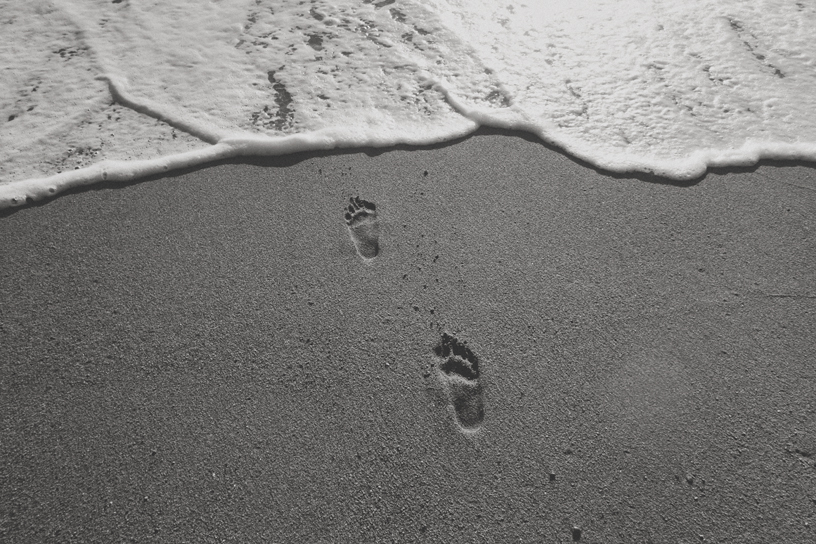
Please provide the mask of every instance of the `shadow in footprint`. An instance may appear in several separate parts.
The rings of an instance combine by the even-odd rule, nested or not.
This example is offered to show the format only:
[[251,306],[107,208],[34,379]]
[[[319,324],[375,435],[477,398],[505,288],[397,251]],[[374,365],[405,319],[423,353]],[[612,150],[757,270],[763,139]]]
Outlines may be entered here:
[[443,360],[439,365],[455,412],[457,423],[465,430],[473,431],[479,428],[484,418],[484,394],[480,378],[479,361],[476,355],[465,345],[449,334],[443,333],[441,341],[434,349],[434,353]]
[[349,204],[345,213],[345,220],[358,254],[365,259],[373,259],[379,252],[379,221],[376,210],[376,205],[358,197],[349,198]]

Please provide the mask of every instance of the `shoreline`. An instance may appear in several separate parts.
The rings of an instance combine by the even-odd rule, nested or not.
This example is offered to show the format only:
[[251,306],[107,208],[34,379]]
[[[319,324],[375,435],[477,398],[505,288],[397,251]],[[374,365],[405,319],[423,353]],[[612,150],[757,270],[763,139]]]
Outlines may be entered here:
[[[484,128],[477,135],[425,148],[322,152],[232,162],[131,183],[87,187],[44,203],[0,212],[0,237],[6,259],[0,267],[0,342],[7,357],[0,365],[0,476],[4,490],[0,535],[11,540],[308,541],[573,541],[572,527],[581,528],[581,542],[691,541],[802,542],[813,538],[816,435],[814,319],[816,172],[813,166],[759,167],[712,175],[686,184],[599,173],[535,140]],[[444,371],[448,334],[478,357],[484,419],[463,432],[452,401],[456,393]],[[354,195],[376,204],[380,253],[368,263],[359,258],[342,214]]]
[[[778,144],[762,147],[746,142],[740,150],[731,149],[710,153],[697,153],[672,166],[650,162],[602,159],[595,161],[606,165],[597,165],[569,146],[559,147],[535,132],[512,128],[503,128],[483,124],[468,134],[452,137],[436,143],[422,144],[400,143],[375,147],[364,145],[367,141],[339,143],[333,139],[331,131],[291,135],[279,138],[225,137],[202,148],[146,160],[119,161],[115,160],[102,161],[81,169],[65,171],[46,177],[21,180],[0,184],[0,217],[8,214],[7,210],[44,202],[91,187],[102,188],[153,180],[226,164],[258,164],[277,165],[291,163],[286,157],[316,157],[364,153],[370,156],[395,151],[411,150],[416,151],[444,148],[479,136],[498,135],[520,138],[567,157],[574,162],[603,175],[618,179],[635,179],[680,186],[695,185],[710,175],[751,172],[763,166],[815,168],[816,163],[802,159],[811,150],[807,144]],[[670,176],[669,171],[676,171],[680,163],[685,164],[682,175]],[[638,169],[623,168],[622,164],[639,164]],[[690,170],[689,163],[699,163]],[[305,146],[303,151],[290,151]]]

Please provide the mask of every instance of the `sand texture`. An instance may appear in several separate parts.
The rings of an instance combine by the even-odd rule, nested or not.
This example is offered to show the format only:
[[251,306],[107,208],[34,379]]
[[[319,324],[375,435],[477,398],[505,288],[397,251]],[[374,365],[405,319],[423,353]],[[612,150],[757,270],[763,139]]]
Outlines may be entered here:
[[430,148],[295,156],[222,165],[138,183],[95,187],[0,215],[0,542],[574,542],[605,543],[804,543],[816,539],[816,170],[812,167],[767,165],[739,172],[711,174],[688,187],[603,175],[527,138],[484,130],[463,142]]

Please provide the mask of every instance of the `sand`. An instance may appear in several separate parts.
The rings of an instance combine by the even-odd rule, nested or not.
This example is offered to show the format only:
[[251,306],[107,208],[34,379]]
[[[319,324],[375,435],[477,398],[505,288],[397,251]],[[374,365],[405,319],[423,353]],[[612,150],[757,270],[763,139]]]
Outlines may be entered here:
[[[0,540],[10,542],[568,542],[593,542],[806,542],[816,538],[816,237],[816,169],[809,165],[768,164],[738,172],[715,172],[687,186],[603,174],[521,135],[486,131],[448,146],[296,156],[215,166],[127,185],[98,186],[0,215]],[[361,259],[343,214],[353,195],[376,205],[376,258]],[[459,419],[453,405],[457,394],[471,412]]]

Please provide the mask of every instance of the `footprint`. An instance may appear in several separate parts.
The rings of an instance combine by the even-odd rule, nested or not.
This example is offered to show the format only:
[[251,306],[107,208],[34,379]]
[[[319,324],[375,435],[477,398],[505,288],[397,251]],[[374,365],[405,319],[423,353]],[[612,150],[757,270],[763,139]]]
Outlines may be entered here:
[[484,398],[483,389],[480,378],[479,361],[475,354],[465,345],[449,334],[443,333],[441,341],[434,349],[434,353],[444,360],[439,364],[455,413],[457,422],[464,430],[475,431],[480,427],[484,417]]
[[349,198],[349,203],[345,215],[345,219],[352,239],[359,255],[365,259],[373,259],[379,252],[379,221],[377,216],[375,204],[363,200],[358,197]]

